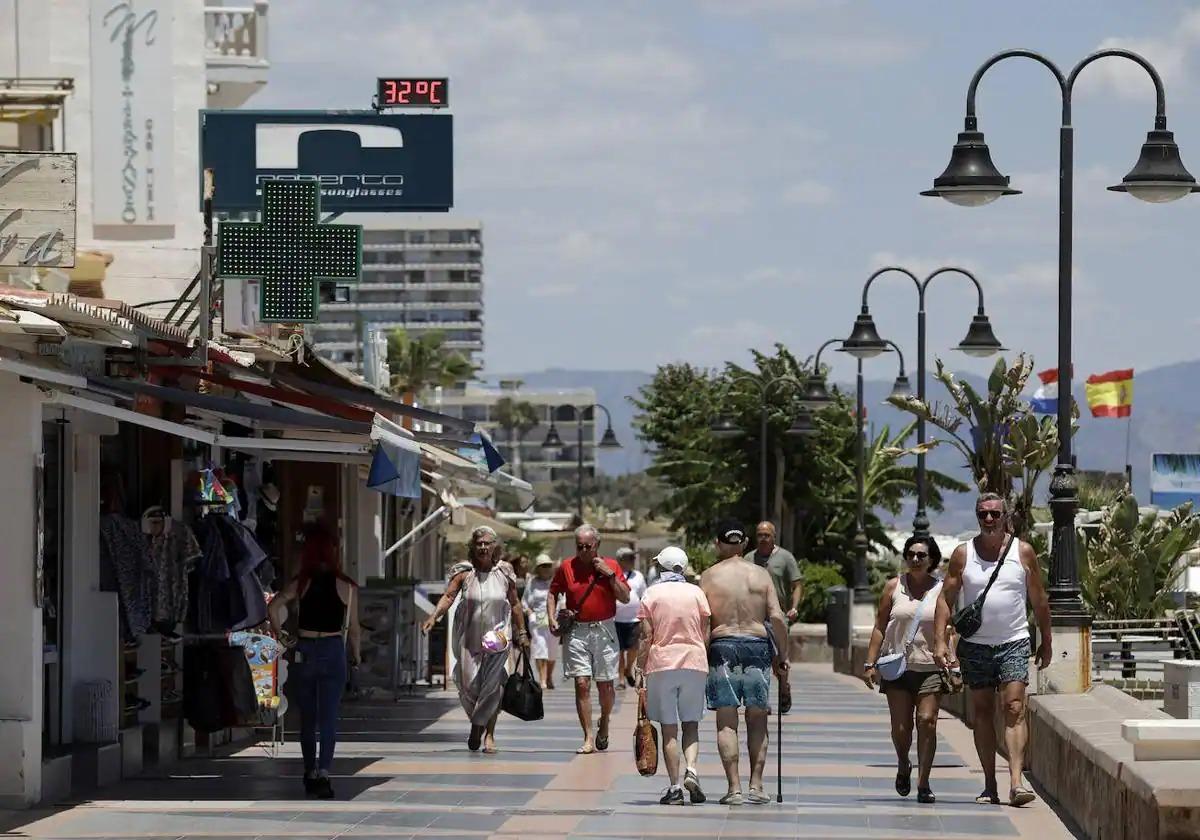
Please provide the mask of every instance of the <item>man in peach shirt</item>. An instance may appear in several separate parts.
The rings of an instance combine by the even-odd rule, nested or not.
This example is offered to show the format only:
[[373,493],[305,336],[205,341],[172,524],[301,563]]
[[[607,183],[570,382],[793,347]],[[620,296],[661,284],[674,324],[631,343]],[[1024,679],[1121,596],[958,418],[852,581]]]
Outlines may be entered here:
[[[685,787],[693,804],[706,801],[695,768],[699,750],[698,733],[705,706],[705,688],[708,672],[707,645],[711,612],[705,594],[699,587],[686,582],[683,573],[688,564],[687,554],[678,547],[668,546],[654,558],[662,572],[656,583],[648,588],[641,601],[638,616],[642,626],[636,666],[645,679],[640,689],[645,695],[648,717],[661,725],[664,754],[670,785],[659,804],[683,805]],[[685,773],[680,787],[681,752],[678,735],[681,725],[683,735],[682,758],[686,760]]]

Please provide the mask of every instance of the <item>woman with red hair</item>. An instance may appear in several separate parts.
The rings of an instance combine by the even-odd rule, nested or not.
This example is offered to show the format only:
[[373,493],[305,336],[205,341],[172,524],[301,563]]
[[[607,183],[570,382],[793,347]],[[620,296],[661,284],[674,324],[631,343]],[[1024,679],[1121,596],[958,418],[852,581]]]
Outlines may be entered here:
[[[307,796],[330,800],[334,795],[329,776],[336,744],[338,711],[343,690],[347,680],[347,657],[356,666],[361,660],[356,582],[342,572],[337,545],[328,532],[317,526],[306,531],[299,574],[272,600],[269,610],[270,623],[277,634],[284,638],[282,627],[288,603],[298,602],[298,635],[292,673],[301,718],[300,737],[305,769],[304,785]],[[317,752],[318,729],[320,734],[319,760]]]

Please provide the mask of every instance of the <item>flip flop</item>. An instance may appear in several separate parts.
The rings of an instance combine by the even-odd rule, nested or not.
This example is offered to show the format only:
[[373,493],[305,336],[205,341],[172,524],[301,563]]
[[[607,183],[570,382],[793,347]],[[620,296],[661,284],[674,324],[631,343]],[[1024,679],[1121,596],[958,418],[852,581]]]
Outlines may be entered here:
[[987,804],[996,805],[1000,804],[998,793],[985,790],[974,799],[977,804]]
[[895,779],[895,788],[897,793],[902,797],[907,797],[911,792],[911,778],[912,764],[909,762],[898,768]]
[[609,745],[609,738],[608,734],[601,735],[597,734],[596,741],[596,750],[603,752],[607,750]]
[[586,747],[582,746],[576,750],[576,755],[589,755],[595,753],[596,751],[594,747]]
[[1009,804],[1014,807],[1021,807],[1034,801],[1037,797],[1033,792],[1023,787],[1015,787],[1010,793],[1010,799]]

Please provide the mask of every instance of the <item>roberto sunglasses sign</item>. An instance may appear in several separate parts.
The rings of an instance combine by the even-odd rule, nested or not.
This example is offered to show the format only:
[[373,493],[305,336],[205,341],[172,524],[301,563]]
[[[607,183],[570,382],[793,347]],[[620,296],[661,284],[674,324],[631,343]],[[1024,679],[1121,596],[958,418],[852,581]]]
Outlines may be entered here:
[[69,268],[75,265],[76,223],[76,159],[73,153],[27,153],[1,152],[0,157],[0,266]]

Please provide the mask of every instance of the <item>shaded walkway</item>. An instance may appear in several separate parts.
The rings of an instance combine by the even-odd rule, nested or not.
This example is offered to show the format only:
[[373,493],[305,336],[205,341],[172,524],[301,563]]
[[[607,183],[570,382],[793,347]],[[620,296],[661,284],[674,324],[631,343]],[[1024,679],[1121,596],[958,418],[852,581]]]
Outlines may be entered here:
[[[827,666],[805,666],[793,672],[795,707],[784,723],[784,804],[727,808],[714,803],[680,808],[657,805],[666,774],[647,779],[637,776],[631,755],[634,703],[619,705],[609,754],[574,756],[580,740],[570,691],[547,692],[547,720],[532,725],[504,717],[498,730],[499,756],[472,755],[465,749],[466,722],[451,693],[436,692],[424,698],[348,706],[334,774],[339,800],[319,803],[300,798],[298,746],[290,743],[276,760],[251,747],[229,758],[190,760],[161,776],[131,781],[103,792],[102,798],[62,810],[9,815],[10,836],[45,838],[230,838],[593,837],[720,837],[905,838],[1068,838],[1072,836],[1042,801],[1022,810],[973,804],[981,786],[968,730],[955,719],[943,717],[934,786],[940,802],[930,806],[897,797],[892,788],[894,770],[885,701],[853,680],[829,673]],[[709,792],[721,795],[722,777],[711,720],[702,724],[701,776]],[[775,790],[775,754],[772,746],[767,789]]]

